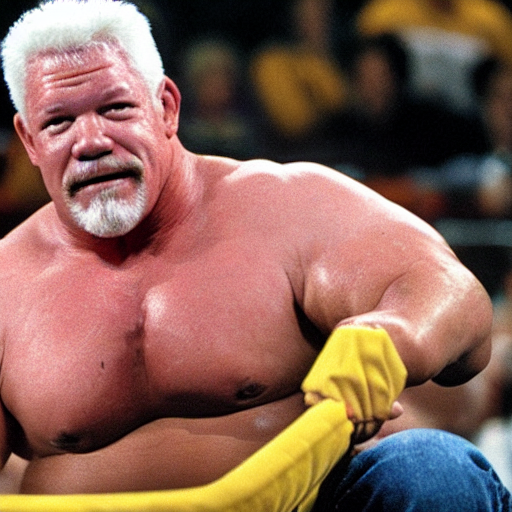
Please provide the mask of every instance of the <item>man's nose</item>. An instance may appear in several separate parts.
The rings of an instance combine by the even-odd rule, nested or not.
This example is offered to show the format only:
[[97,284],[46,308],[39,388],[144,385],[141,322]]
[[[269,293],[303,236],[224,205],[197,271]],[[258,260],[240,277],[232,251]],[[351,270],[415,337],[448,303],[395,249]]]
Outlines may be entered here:
[[78,160],[92,160],[109,153],[113,150],[113,140],[105,134],[104,128],[104,124],[100,116],[96,114],[90,114],[79,118],[75,120],[75,140],[72,147],[72,156]]

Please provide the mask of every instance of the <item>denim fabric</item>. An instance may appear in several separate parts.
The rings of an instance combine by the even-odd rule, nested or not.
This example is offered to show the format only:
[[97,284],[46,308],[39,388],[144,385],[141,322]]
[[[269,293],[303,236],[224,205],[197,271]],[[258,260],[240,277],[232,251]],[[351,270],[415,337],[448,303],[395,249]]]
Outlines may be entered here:
[[313,512],[463,512],[510,512],[512,508],[512,498],[484,456],[469,442],[457,436],[439,430],[417,429],[398,433],[384,439],[374,447],[357,455],[350,460],[342,460],[332,471],[322,485]]

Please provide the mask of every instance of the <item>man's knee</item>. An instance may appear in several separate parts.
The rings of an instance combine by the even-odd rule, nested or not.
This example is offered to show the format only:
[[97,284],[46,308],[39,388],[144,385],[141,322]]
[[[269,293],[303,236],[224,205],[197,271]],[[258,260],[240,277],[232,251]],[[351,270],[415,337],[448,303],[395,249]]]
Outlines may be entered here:
[[354,511],[406,510],[423,511],[495,511],[510,510],[511,505],[510,496],[483,455],[470,443],[462,438],[442,431],[427,429],[418,429],[401,432],[385,438],[374,447],[357,455],[344,470],[343,474],[331,474],[325,484],[329,491],[332,510],[342,506]]

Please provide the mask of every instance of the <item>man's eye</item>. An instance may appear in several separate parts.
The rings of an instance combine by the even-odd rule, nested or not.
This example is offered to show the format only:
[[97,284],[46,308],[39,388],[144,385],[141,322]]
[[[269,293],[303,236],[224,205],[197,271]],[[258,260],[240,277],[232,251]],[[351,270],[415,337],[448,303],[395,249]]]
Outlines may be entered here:
[[70,117],[61,116],[53,118],[52,118],[46,121],[43,125],[43,130],[49,128],[56,129],[63,128],[68,124],[72,122],[74,120]]
[[101,109],[100,113],[105,114],[111,113],[115,114],[120,113],[125,113],[134,106],[129,103],[123,103],[119,102],[121,103],[115,103],[107,106]]

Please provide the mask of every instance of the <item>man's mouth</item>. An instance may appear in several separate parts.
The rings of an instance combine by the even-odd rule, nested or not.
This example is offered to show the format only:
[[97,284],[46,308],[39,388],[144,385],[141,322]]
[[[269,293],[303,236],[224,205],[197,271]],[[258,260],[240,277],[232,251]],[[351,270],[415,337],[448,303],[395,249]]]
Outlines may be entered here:
[[74,197],[79,191],[89,186],[106,182],[125,179],[132,179],[136,181],[139,181],[141,177],[139,173],[132,169],[127,170],[115,172],[103,175],[98,175],[82,181],[78,181],[74,182],[70,185],[68,190],[70,197]]

